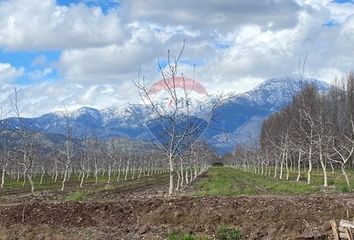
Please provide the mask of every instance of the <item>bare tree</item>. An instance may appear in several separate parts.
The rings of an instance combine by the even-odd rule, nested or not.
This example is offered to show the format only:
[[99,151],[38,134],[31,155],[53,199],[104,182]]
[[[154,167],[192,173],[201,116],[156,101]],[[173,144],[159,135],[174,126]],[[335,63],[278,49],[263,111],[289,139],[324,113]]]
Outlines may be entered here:
[[332,99],[336,106],[334,117],[332,121],[334,128],[335,133],[334,134],[333,143],[332,147],[334,151],[334,154],[329,153],[331,161],[335,162],[340,164],[342,173],[345,179],[347,186],[350,187],[349,179],[345,169],[349,161],[353,162],[354,152],[354,74],[350,73],[348,77],[346,82],[341,85],[336,87],[342,90],[334,92],[335,99]]
[[[189,148],[205,128],[208,123],[195,116],[195,109],[192,108],[191,96],[193,87],[198,84],[193,79],[191,84],[187,83],[187,79],[182,73],[179,77],[179,66],[183,52],[185,48],[185,41],[179,53],[172,61],[169,50],[168,52],[168,62],[166,67],[164,68],[159,64],[162,77],[162,87],[167,92],[169,103],[166,105],[162,104],[154,98],[152,91],[145,84],[144,79],[140,80],[136,83],[140,96],[146,107],[147,114],[152,116],[152,121],[147,122],[148,127],[153,128],[154,134],[159,140],[159,144],[156,144],[157,149],[167,157],[169,164],[170,179],[168,195],[174,195],[174,178],[176,171],[176,164],[179,158],[187,148]],[[216,110],[221,105],[221,96],[220,96],[209,102],[209,109],[204,113],[207,118],[211,119],[215,116]],[[182,89],[182,93],[179,95],[178,88]],[[186,85],[192,85],[190,90]]]
[[24,124],[19,105],[19,95],[20,91],[14,83],[13,85],[13,94],[10,99],[12,108],[15,114],[17,121],[16,132],[19,138],[20,144],[20,148],[18,149],[22,154],[23,158],[21,163],[19,164],[23,166],[23,184],[24,186],[27,178],[30,184],[32,193],[35,190],[34,185],[32,178],[32,169],[33,165],[36,142],[38,134],[31,131],[28,131]]
[[65,184],[68,179],[69,170],[71,166],[73,160],[74,154],[73,132],[73,128],[71,120],[69,114],[67,110],[66,109],[63,113],[65,120],[66,140],[64,146],[64,150],[59,149],[59,153],[60,153],[63,160],[63,161],[60,162],[64,165],[64,170],[62,182],[61,191],[64,191],[65,187]]
[[1,172],[1,181],[0,188],[4,188],[5,181],[5,177],[7,169],[9,162],[9,155],[10,151],[9,150],[8,141],[6,138],[3,125],[3,121],[6,117],[6,113],[2,107],[0,107],[0,134],[4,136],[1,137],[0,154],[0,163],[2,167]]

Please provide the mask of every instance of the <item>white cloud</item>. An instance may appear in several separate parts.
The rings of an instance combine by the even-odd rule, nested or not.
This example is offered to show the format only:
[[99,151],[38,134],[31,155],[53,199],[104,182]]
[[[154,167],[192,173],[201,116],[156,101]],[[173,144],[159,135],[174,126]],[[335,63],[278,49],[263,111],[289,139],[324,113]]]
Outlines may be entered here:
[[134,22],[127,26],[132,37],[122,44],[112,44],[100,47],[95,47],[83,49],[76,49],[64,50],[58,63],[58,66],[62,75],[66,79],[77,81],[94,82],[107,83],[136,80],[137,75],[140,68],[147,77],[153,77],[157,75],[158,65],[158,59],[163,60],[167,58],[167,52],[170,48],[172,58],[177,54],[182,45],[184,39],[188,39],[187,47],[185,57],[192,60],[206,59],[211,58],[212,54],[215,50],[210,42],[204,40],[198,41],[198,32],[189,31],[187,27],[169,27],[165,29],[152,24]]
[[20,69],[15,68],[15,67],[8,63],[0,63],[0,83],[4,83],[8,81],[9,80],[13,80],[18,77],[22,76],[23,74],[24,69],[22,68],[18,68]]
[[296,24],[296,19],[297,11],[301,9],[295,1],[286,1],[272,0],[268,1],[230,0],[217,1],[213,0],[199,0],[191,1],[187,0],[173,1],[145,0],[136,0],[132,1],[122,1],[127,6],[128,10],[127,14],[131,19],[135,19],[158,23],[165,25],[187,25],[197,29],[204,29],[220,31],[232,31],[234,27],[244,24],[258,24],[264,26],[271,24],[276,28],[290,27]]
[[47,78],[50,74],[52,74],[54,70],[51,68],[46,68],[42,70],[37,70],[27,73],[27,75],[30,79],[35,80],[39,80]]
[[[209,62],[205,69],[209,74],[209,76],[219,76],[221,83],[229,83],[229,86],[237,86],[244,91],[246,85],[234,83],[249,82],[247,79],[255,79],[252,83],[258,83],[257,79],[265,79],[273,77],[284,77],[298,73],[298,63],[299,59],[304,59],[308,54],[308,60],[306,66],[306,74],[311,77],[316,77],[326,81],[331,82],[335,76],[349,72],[352,68],[354,46],[352,44],[354,35],[352,29],[351,16],[347,18],[341,26],[330,28],[322,25],[331,18],[330,10],[323,4],[318,1],[308,2],[303,4],[303,10],[299,13],[297,25],[291,28],[275,29],[271,29],[256,25],[244,25],[237,28],[234,32],[230,33],[226,36],[230,45],[228,49],[215,57],[214,61]],[[240,89],[232,89],[238,91]]]
[[[9,65],[0,65],[0,71],[4,68],[2,76],[18,76],[22,74],[34,79],[46,79],[54,70],[59,72],[60,80],[55,82],[48,81],[40,84],[27,86],[22,96],[24,109],[29,116],[60,109],[64,103],[67,107],[88,106],[100,108],[138,100],[138,93],[133,81],[137,79],[139,67],[149,83],[160,79],[157,66],[157,59],[166,60],[167,50],[171,49],[171,57],[177,54],[184,39],[188,41],[183,57],[185,61],[180,68],[186,75],[192,75],[194,70],[191,64],[196,63],[195,76],[210,92],[225,91],[243,92],[250,89],[265,79],[273,77],[285,77],[297,73],[299,59],[308,55],[306,75],[331,82],[335,76],[340,77],[353,69],[354,55],[354,4],[336,4],[326,0],[301,0],[287,1],[275,0],[265,1],[231,0],[217,1],[213,0],[199,1],[167,1],[147,0],[121,1],[120,7],[105,14],[97,7],[88,7],[83,4],[66,6],[56,6],[54,0],[35,1],[31,0],[0,1],[0,48],[13,50],[61,49],[60,59],[56,63],[42,55],[31,61],[36,71],[25,71]],[[332,20],[340,25],[329,27],[323,25]]]
[[22,76],[23,74],[23,68],[15,68],[15,67],[8,63],[0,63],[0,108],[3,108],[4,111],[8,112],[10,108],[9,104],[9,100],[8,98],[9,96],[12,91],[12,81],[13,81],[18,77]]
[[127,33],[123,32],[119,17],[116,11],[111,12],[105,16],[99,8],[90,8],[83,4],[68,6],[57,6],[55,0],[12,0],[10,1],[0,1],[0,45],[6,49],[17,50],[50,49],[77,48],[81,48],[105,45],[120,41]]
[[[50,83],[46,83],[34,86],[18,86],[20,91],[19,96],[19,108],[22,115],[30,117],[34,117],[46,113],[65,109],[72,110],[84,106],[95,107],[100,109],[109,107],[115,105],[121,105],[125,103],[121,96],[135,96],[136,90],[128,84],[124,83],[119,85],[107,84],[86,86],[78,84],[72,84],[68,82],[64,82]],[[10,85],[1,87],[7,92],[4,95],[0,94],[0,105],[11,111],[10,102],[8,96],[13,93]],[[138,101],[137,97],[131,100]]]
[[331,4],[327,4],[326,6],[331,13],[331,18],[337,22],[340,23],[342,23],[346,21],[348,17],[350,17],[354,12],[354,4],[350,3],[344,3],[340,4],[330,3]]

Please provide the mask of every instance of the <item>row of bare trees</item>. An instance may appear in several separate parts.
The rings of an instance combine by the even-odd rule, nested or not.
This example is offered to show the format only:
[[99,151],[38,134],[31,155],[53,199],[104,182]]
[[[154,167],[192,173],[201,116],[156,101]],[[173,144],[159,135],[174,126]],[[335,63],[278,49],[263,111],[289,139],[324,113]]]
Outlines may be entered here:
[[[114,138],[107,140],[101,140],[97,138],[85,138],[80,140],[74,139],[66,140],[60,144],[54,144],[50,142],[40,133],[32,134],[34,138],[30,140],[30,145],[26,147],[26,153],[23,152],[17,137],[17,133],[2,130],[2,139],[15,139],[4,141],[1,145],[0,155],[1,171],[1,188],[6,188],[6,180],[21,182],[24,187],[28,181],[32,192],[35,191],[36,184],[41,185],[45,181],[61,184],[61,190],[64,190],[68,181],[74,178],[77,186],[83,188],[85,184],[98,184],[103,181],[108,184],[118,183],[123,181],[156,175],[165,173],[169,170],[165,157],[155,150],[151,144],[140,141],[135,141],[123,138]],[[185,185],[191,182],[203,171],[208,167],[213,160],[214,153],[204,144],[195,144],[182,156],[178,160],[178,170],[176,170],[176,181],[175,190],[178,190]]]
[[259,141],[254,141],[246,146],[237,146],[234,156],[232,161],[236,164],[240,165],[246,170],[252,169],[256,173],[272,176],[281,179],[290,179],[290,172],[296,172],[296,181],[301,181],[301,171],[306,171],[306,182],[310,185],[312,172],[314,167],[321,169],[323,177],[323,186],[328,186],[327,168],[331,168],[333,172],[335,168],[340,168],[346,183],[350,188],[350,182],[346,170],[349,166],[353,167],[354,161],[354,74],[350,73],[345,80],[335,82],[334,86],[327,92],[319,92],[316,86],[310,83],[303,83],[300,93],[294,96],[292,103],[281,111],[274,114],[264,121],[261,130]]
[[2,172],[2,187],[6,186],[5,181],[6,176],[19,181],[22,179],[24,185],[28,179],[31,186],[31,190],[34,191],[35,187],[32,179],[40,177],[40,184],[50,176],[54,183],[61,181],[61,190],[64,190],[65,185],[72,175],[78,178],[78,186],[83,187],[85,180],[90,177],[94,179],[96,185],[101,177],[105,177],[107,183],[135,178],[156,173],[161,173],[164,168],[157,153],[149,150],[146,143],[139,142],[135,142],[122,138],[115,138],[108,140],[100,140],[96,138],[88,138],[83,140],[71,139],[59,144],[55,144],[51,142],[41,133],[32,134],[32,138],[25,154],[20,147],[21,140],[17,138],[16,133],[9,131],[2,131],[2,137],[10,139],[15,138],[2,144],[0,152]]

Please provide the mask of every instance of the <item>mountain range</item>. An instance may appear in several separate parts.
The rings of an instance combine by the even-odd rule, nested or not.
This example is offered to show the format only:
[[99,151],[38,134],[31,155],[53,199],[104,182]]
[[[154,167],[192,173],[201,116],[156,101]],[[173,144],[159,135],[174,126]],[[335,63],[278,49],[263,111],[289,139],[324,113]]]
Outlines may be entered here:
[[[247,141],[252,137],[257,137],[262,121],[274,112],[278,111],[289,103],[294,95],[301,89],[302,82],[295,78],[274,78],[265,81],[258,86],[251,90],[240,94],[229,94],[218,111],[218,126],[211,125],[204,133],[202,137],[215,147],[219,153],[223,153],[231,151],[237,143],[241,143]],[[26,128],[32,131],[37,131],[46,134],[65,135],[67,122],[70,121],[73,131],[73,135],[78,138],[85,136],[95,136],[101,138],[108,138],[118,136],[123,136],[131,138],[145,138],[147,130],[144,124],[144,106],[139,104],[129,104],[125,106],[115,106],[100,110],[88,107],[83,107],[79,109],[68,113],[58,112],[48,113],[38,117],[32,118],[23,118],[22,122]],[[11,129],[18,129],[19,123],[17,118],[8,118],[1,122],[2,128]],[[327,83],[314,79],[306,79],[306,82],[310,82],[316,85],[319,91],[326,91],[331,87]]]

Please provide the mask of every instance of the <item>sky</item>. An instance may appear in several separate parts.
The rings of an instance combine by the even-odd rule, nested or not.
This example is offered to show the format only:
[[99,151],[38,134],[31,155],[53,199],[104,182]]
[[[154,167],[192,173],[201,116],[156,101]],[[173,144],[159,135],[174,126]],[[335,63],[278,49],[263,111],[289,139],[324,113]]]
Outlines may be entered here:
[[85,106],[101,109],[136,102],[140,99],[135,85],[140,71],[148,85],[161,79],[158,66],[158,62],[165,66],[168,49],[172,58],[178,54],[184,40],[186,45],[179,68],[179,73],[196,78],[210,93],[225,92],[240,93],[251,89],[266,79],[277,77],[285,78],[299,73],[298,63],[307,58],[305,76],[331,82],[336,78],[341,78],[354,69],[354,0],[268,0],[260,1],[238,0],[182,0],[176,1],[164,0],[10,0],[0,0],[0,106],[11,114],[9,100],[14,82],[20,90],[19,105],[22,115],[30,117],[64,109],[74,109]]

